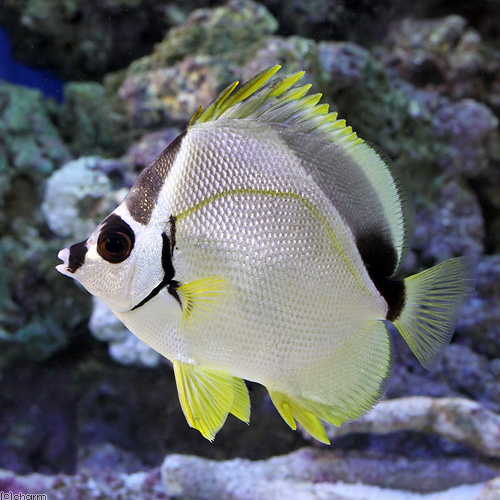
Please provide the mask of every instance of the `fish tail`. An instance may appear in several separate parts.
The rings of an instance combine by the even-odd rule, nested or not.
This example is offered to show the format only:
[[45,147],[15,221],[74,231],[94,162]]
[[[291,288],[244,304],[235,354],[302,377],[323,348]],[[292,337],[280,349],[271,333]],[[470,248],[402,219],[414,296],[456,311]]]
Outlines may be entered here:
[[399,317],[393,322],[421,364],[427,369],[432,369],[439,363],[452,336],[459,317],[461,308],[467,297],[472,293],[475,280],[475,259],[470,257],[460,257],[447,260],[432,268],[405,279],[405,305]]

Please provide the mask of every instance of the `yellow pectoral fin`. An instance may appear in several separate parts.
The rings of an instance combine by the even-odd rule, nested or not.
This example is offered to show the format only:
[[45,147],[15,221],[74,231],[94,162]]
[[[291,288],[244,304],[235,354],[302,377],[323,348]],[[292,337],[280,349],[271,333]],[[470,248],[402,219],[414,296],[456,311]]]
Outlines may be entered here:
[[307,401],[302,402],[295,398],[289,397],[282,393],[273,391],[268,391],[274,404],[283,418],[294,431],[296,427],[295,419],[312,437],[326,444],[330,443],[323,424],[319,418],[312,412],[307,409]]
[[195,365],[174,360],[173,365],[181,407],[190,426],[199,430],[204,437],[211,441],[223,425],[229,413],[248,423],[250,415],[250,403],[248,391],[244,381],[226,372],[203,368]]
[[181,322],[185,325],[189,325],[194,321],[200,321],[205,315],[211,311],[224,291],[226,282],[221,276],[216,276],[198,280],[181,285],[177,290],[181,300],[183,311]]

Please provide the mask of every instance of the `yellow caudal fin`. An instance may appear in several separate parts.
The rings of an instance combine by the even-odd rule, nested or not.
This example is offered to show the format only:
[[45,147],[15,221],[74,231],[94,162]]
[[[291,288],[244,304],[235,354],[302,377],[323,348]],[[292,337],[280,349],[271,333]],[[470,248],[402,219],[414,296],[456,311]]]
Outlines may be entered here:
[[460,310],[467,296],[472,293],[475,273],[475,262],[473,258],[462,257],[448,260],[432,268],[405,279],[405,305],[398,319],[393,322],[415,355],[423,366],[428,369],[432,369],[439,363],[452,336],[460,314]]
[[208,313],[213,309],[224,290],[224,286],[226,282],[223,278],[218,276],[201,279],[181,285],[177,290],[182,304],[183,312],[181,320],[184,325],[188,325],[203,318]]
[[180,402],[184,414],[190,426],[199,430],[206,439],[213,441],[216,434],[226,421],[227,415],[231,413],[248,424],[250,416],[250,403],[248,390],[243,380],[223,371],[207,369],[199,366],[174,360],[173,365]]

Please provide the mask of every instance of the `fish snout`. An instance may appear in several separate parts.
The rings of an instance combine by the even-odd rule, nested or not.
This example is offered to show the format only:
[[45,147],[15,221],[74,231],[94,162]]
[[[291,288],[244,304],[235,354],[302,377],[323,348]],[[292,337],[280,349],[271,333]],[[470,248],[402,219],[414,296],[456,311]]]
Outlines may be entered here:
[[58,254],[58,258],[63,261],[63,264],[60,264],[56,266],[56,270],[65,275],[70,275],[68,269],[70,253],[70,249],[69,248],[65,248],[61,250],[60,250]]

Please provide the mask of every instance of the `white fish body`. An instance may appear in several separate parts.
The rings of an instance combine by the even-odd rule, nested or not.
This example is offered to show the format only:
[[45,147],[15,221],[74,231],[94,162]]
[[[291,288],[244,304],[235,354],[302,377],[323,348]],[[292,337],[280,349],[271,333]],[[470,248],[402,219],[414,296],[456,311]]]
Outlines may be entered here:
[[320,419],[339,424],[364,414],[379,401],[391,368],[392,349],[386,321],[393,321],[425,367],[435,365],[451,337],[462,300],[470,288],[472,273],[469,259],[454,259],[403,282],[390,279],[397,273],[407,253],[412,230],[411,211],[401,187],[383,160],[323,106],[317,106],[319,96],[305,96],[310,86],[292,87],[303,74],[289,75],[262,85],[279,67],[261,73],[234,94],[235,85],[228,88],[208,109],[194,117],[189,127],[141,175],[124,202],[85,241],[61,252],[60,271],[79,280],[90,292],[100,297],[137,336],[173,362],[182,407],[190,425],[212,440],[230,412],[248,422],[250,405],[243,378],[265,385],[282,417],[295,429],[295,419],[319,440],[329,442]]

